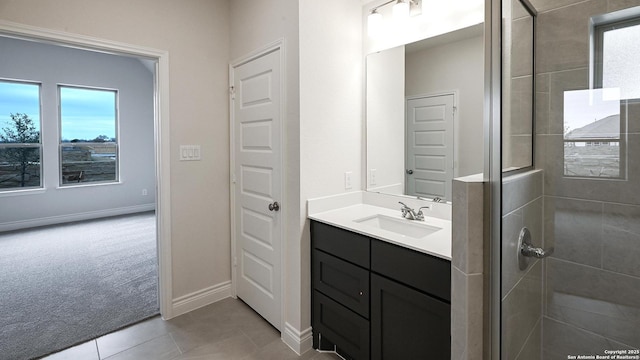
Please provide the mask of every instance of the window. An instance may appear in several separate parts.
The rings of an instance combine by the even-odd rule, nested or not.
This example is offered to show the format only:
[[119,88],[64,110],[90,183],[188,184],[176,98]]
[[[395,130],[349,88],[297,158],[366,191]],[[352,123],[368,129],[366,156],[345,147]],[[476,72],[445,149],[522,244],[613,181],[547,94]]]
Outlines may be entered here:
[[619,89],[620,99],[624,100],[631,99],[640,99],[640,18],[599,25],[594,28],[594,37],[595,73],[594,80],[595,88]]
[[41,127],[40,112],[40,84],[23,82],[0,80],[0,191],[16,190],[26,188],[33,188],[42,187],[42,148],[40,132]]
[[564,175],[570,177],[605,178],[622,179],[626,177],[626,119],[622,110],[631,99],[640,99],[640,26],[640,18],[597,24],[593,30],[593,90],[566,91],[564,97]]
[[59,86],[60,116],[60,127],[61,131],[60,140],[60,184],[64,186],[75,185],[86,183],[96,183],[115,182],[119,181],[118,176],[117,107],[117,91],[64,86]]

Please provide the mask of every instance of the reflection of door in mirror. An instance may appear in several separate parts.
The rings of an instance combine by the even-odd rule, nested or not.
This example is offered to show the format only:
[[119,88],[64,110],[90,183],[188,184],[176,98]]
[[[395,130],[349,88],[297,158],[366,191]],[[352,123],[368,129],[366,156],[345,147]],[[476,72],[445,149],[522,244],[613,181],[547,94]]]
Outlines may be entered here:
[[[482,173],[483,169],[484,57],[483,24],[477,24],[413,43],[367,55],[366,83],[367,153],[367,190],[389,194],[419,196],[427,198],[439,197],[451,201],[449,188],[453,177]],[[445,149],[443,145],[423,144],[412,147],[404,140],[410,140],[413,136],[407,133],[406,119],[411,111],[412,99],[437,97],[444,94],[455,94],[447,126],[442,133],[424,132],[417,136],[419,141],[434,141],[433,136],[446,136],[446,148],[449,152],[445,159],[437,159]],[[422,111],[429,112],[436,108],[417,106]],[[413,176],[407,176],[407,170],[414,170]],[[423,167],[426,171],[416,171],[416,167]],[[411,161],[415,161],[415,165],[406,166]],[[424,112],[421,116],[433,116]],[[457,110],[453,116],[453,105]]]
[[435,199],[436,197],[450,201],[453,174],[454,94],[449,94],[433,96],[421,96],[408,98],[406,102],[406,187],[405,193],[409,195]]

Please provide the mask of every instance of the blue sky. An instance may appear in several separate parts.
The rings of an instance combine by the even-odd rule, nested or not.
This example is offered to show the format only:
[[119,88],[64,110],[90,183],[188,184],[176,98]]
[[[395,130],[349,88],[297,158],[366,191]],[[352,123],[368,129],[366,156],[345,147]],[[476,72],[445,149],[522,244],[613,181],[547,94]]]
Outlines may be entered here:
[[30,84],[6,82],[0,82],[0,129],[9,126],[10,113],[25,113],[34,121],[37,130],[40,130],[39,93],[39,85],[35,84]]
[[115,106],[116,92],[112,91],[97,90],[66,87],[60,88],[61,106],[61,125],[62,139],[70,140],[75,139],[84,139],[91,140],[100,135],[105,135],[111,138],[116,137],[115,114]]
[[[62,138],[67,140],[78,139],[84,139],[91,140],[100,135],[105,135],[111,138],[116,136],[116,111],[115,107],[116,95],[115,91],[98,90],[68,87],[60,87],[62,113],[61,114]],[[0,81],[0,128],[7,127],[10,113],[26,113],[36,124],[36,128],[40,131],[39,90],[39,85],[35,84],[16,83]],[[45,117],[42,121],[58,121],[56,113],[54,118]]]

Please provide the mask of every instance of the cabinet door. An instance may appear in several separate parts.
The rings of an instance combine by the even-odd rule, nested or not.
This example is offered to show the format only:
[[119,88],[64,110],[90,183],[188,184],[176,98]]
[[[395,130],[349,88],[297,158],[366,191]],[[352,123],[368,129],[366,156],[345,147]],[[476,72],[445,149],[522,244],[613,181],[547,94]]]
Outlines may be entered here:
[[388,360],[399,359],[449,359],[451,346],[450,325],[450,305],[409,287],[375,274],[371,274],[371,354],[373,360],[382,359]]
[[345,358],[357,360],[368,360],[370,352],[370,329],[368,321],[345,307],[329,298],[316,290],[314,291],[313,312],[313,331],[314,343],[319,349],[328,350],[325,346],[325,338],[329,342],[331,346],[335,345],[339,353],[343,354]]
[[313,287],[331,298],[364,317],[369,319],[369,270],[364,269],[318,250],[313,250]]

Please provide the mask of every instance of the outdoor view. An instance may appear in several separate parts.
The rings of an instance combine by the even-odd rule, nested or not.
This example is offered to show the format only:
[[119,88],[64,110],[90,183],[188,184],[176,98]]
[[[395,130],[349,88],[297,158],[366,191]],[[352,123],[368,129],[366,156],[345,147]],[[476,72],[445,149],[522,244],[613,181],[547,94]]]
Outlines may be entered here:
[[620,98],[618,89],[596,89],[586,90],[568,91],[564,93],[564,176],[615,178],[620,177],[620,155],[621,143],[620,120]]
[[24,83],[0,81],[0,190],[18,188],[41,187],[41,159],[42,155],[40,137],[40,84]]
[[116,91],[69,87],[62,86],[59,88],[60,106],[61,136],[60,140],[61,162],[61,184],[68,185],[80,183],[117,181],[117,158],[116,117]]
[[[59,86],[60,123],[59,150],[59,173],[46,175],[60,179],[60,185],[71,185],[81,183],[118,181],[117,164],[118,146],[117,142],[116,91]],[[42,162],[44,157],[54,162],[56,158],[44,154],[58,151],[53,149],[43,149],[40,101],[40,84],[14,81],[0,81],[0,191],[42,187],[43,171]],[[58,121],[57,116],[50,114],[42,120],[47,122]],[[43,134],[50,137],[58,134]],[[48,128],[56,129],[49,124]]]

